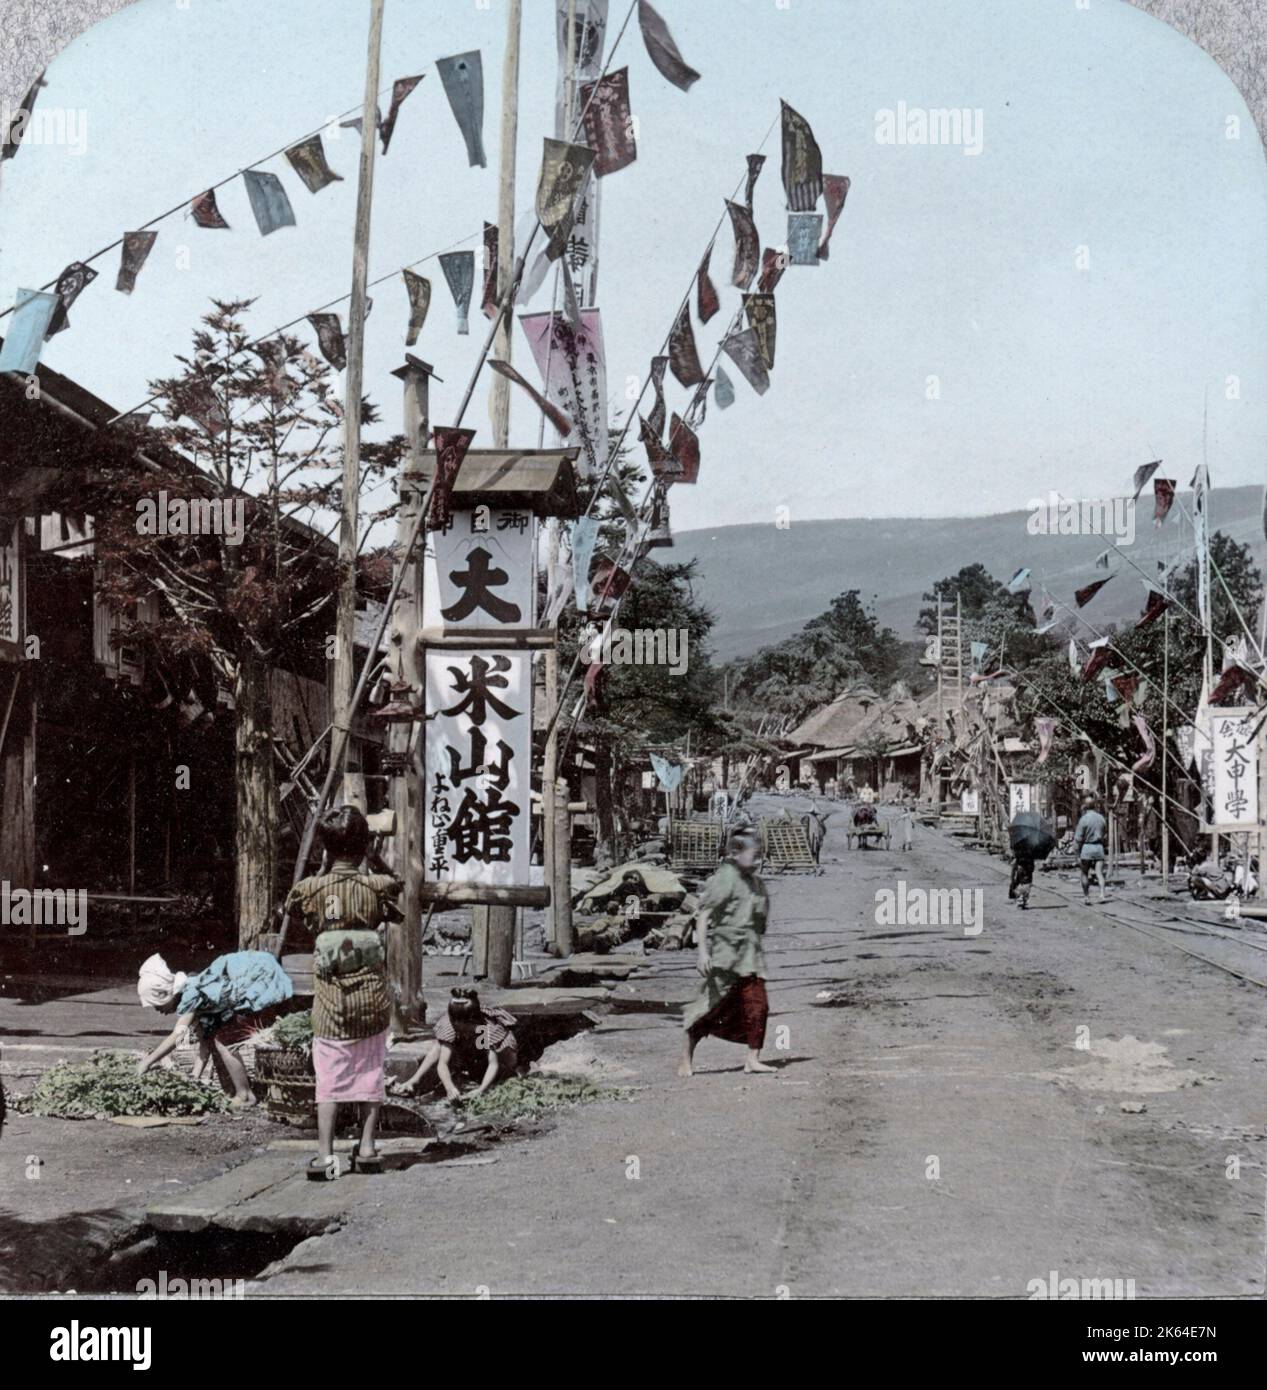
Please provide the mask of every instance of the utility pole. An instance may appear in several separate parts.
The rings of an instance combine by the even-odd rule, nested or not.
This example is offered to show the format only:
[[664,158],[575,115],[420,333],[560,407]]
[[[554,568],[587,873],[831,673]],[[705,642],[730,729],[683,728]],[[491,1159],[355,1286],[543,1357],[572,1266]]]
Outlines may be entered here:
[[371,0],[365,88],[361,127],[361,148],[353,255],[353,278],[349,315],[344,422],[345,444],[339,546],[339,581],[333,674],[331,764],[337,773],[343,771],[343,802],[365,809],[364,784],[359,772],[346,772],[354,712],[356,583],[364,349],[364,326],[377,119],[377,107],[384,0]]

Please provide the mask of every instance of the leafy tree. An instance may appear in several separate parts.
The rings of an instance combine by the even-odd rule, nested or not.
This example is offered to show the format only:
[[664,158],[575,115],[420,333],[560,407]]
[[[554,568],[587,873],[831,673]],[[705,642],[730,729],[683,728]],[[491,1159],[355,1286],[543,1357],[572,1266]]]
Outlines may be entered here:
[[[254,344],[243,321],[252,301],[214,301],[175,372],[150,383],[161,422],[130,431],[136,451],[100,471],[83,502],[93,510],[104,598],[123,618],[119,639],[142,646],[153,661],[183,682],[190,667],[202,668],[233,695],[235,740],[235,904],[242,945],[256,945],[275,904],[278,819],[269,674],[277,664],[324,675],[324,658],[334,655],[330,632],[339,570],[329,515],[341,506],[341,406],[332,391],[330,368],[291,336]],[[144,525],[164,490],[170,503],[217,503],[241,510],[242,534],[233,535],[224,525],[194,534],[153,533]],[[399,442],[366,448],[362,484],[371,486],[399,451]],[[157,616],[137,617],[137,603],[156,599]],[[366,401],[364,419],[372,423],[375,409]]]

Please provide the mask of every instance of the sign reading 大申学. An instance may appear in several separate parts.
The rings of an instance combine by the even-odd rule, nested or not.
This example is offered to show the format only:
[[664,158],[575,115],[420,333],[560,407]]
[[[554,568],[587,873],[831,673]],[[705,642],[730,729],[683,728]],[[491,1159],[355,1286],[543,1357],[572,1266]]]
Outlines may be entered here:
[[431,884],[510,887],[529,883],[531,711],[530,655],[525,651],[431,650],[426,653],[426,692],[425,783],[423,800],[425,880]]
[[423,626],[426,633],[534,627],[536,518],[529,511],[482,506],[454,512],[447,527],[429,534],[425,553]]
[[1224,833],[1251,832],[1257,828],[1259,820],[1258,749],[1255,731],[1257,716],[1253,709],[1215,709],[1210,709],[1211,828]]

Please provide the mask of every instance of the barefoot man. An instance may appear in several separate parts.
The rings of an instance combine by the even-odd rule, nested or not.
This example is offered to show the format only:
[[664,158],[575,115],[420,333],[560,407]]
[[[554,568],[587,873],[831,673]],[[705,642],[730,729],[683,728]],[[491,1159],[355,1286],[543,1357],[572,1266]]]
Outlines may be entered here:
[[699,973],[704,977],[698,996],[688,1004],[684,1012],[685,1040],[679,1075],[692,1076],[694,1051],[701,1037],[711,1035],[748,1046],[744,1070],[749,1073],[768,1073],[777,1070],[759,1060],[769,1013],[764,978],[766,969],[762,946],[768,911],[768,894],[754,870],[758,843],[752,831],[736,830],[729,839],[727,857],[705,886],[696,920]]

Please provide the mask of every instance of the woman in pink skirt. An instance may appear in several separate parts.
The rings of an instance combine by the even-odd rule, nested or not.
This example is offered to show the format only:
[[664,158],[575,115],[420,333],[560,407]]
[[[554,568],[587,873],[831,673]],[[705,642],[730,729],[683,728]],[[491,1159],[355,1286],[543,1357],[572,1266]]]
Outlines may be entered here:
[[337,1179],[340,1169],[332,1148],[339,1103],[358,1103],[361,1108],[362,1131],[352,1157],[352,1170],[370,1173],[383,1170],[374,1137],[384,1096],[384,1069],[390,1010],[385,951],[380,923],[401,920],[395,904],[401,885],[393,876],[363,873],[361,869],[370,838],[365,816],[354,807],[345,806],[324,816],[317,833],[327,857],[328,871],[297,882],[287,900],[287,910],[301,917],[315,936],[314,955],[313,1057],[318,1118],[318,1154],[307,1166],[310,1179]]

